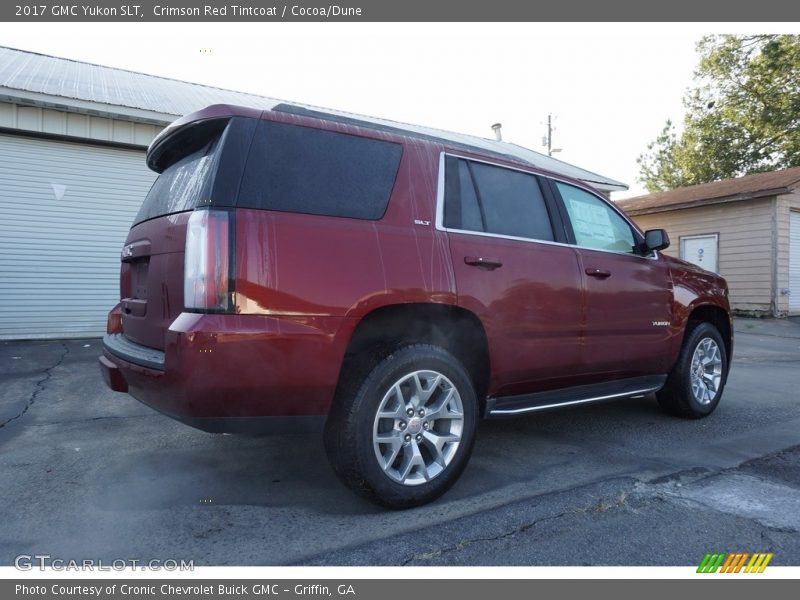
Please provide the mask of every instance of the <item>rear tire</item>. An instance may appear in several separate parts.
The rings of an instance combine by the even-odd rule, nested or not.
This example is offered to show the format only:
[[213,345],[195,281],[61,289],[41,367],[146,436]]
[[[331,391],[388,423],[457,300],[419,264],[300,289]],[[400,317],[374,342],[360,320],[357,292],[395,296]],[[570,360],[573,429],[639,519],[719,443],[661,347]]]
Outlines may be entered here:
[[472,381],[462,364],[451,354],[440,347],[424,344],[414,344],[397,348],[377,364],[345,373],[326,425],[324,438],[327,455],[336,474],[350,489],[372,501],[391,508],[404,509],[428,503],[442,495],[457,481],[468,461],[473,447],[478,411],[478,404]]
[[712,413],[718,405],[726,382],[728,371],[728,364],[725,344],[718,330],[708,322],[690,322],[687,328],[679,357],[663,388],[656,395],[659,404],[664,411],[677,416],[696,419],[705,417]]

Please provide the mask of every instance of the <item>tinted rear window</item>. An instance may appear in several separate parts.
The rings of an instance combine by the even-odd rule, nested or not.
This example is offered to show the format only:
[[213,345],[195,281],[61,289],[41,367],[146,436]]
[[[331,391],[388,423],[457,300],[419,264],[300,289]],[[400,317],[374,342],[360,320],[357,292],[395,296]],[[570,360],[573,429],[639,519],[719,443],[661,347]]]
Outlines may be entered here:
[[472,163],[471,167],[474,179],[484,212],[487,232],[543,240],[554,240],[553,232],[544,200],[535,176],[517,171],[487,165],[480,163]]
[[237,206],[331,216],[376,220],[383,216],[391,194],[403,150],[399,144],[300,126],[265,121],[260,123],[253,143],[238,198]]
[[518,171],[447,156],[444,222],[447,228],[476,231],[533,239],[553,241],[554,236],[548,210],[536,176]]
[[134,222],[136,224],[157,217],[193,209],[202,203],[209,203],[216,168],[219,137],[205,143],[205,145],[170,165],[157,178],[146,197]]

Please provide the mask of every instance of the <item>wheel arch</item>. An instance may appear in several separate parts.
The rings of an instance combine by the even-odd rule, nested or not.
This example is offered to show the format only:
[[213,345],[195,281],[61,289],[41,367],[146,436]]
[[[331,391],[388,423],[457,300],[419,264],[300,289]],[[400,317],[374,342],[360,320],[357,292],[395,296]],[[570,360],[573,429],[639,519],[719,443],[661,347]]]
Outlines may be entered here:
[[429,303],[410,303],[389,305],[374,309],[362,317],[353,332],[346,349],[345,356],[339,376],[339,387],[344,377],[348,377],[351,367],[363,357],[368,356],[373,360],[380,360],[400,344],[425,343],[439,346],[451,353],[464,365],[472,380],[479,403],[479,414],[483,414],[490,374],[490,357],[486,332],[479,318],[470,311],[456,305]]
[[730,317],[727,311],[717,305],[709,304],[704,304],[693,308],[687,318],[685,331],[689,331],[692,322],[707,322],[714,326],[719,332],[722,337],[725,346],[728,370],[730,369],[733,347],[733,329]]

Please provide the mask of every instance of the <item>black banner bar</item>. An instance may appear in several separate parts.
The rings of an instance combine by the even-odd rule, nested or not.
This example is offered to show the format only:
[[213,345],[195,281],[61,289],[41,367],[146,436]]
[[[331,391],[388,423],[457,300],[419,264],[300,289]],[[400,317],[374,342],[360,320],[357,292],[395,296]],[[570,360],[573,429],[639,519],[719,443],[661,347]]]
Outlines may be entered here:
[[771,579],[750,575],[738,576],[698,575],[690,579],[653,580],[643,579],[618,580],[608,579],[599,580],[507,579],[483,580],[457,579],[439,580],[417,579],[418,572],[409,567],[408,577],[401,579],[336,579],[316,580],[270,579],[256,580],[130,579],[80,580],[74,579],[0,580],[0,597],[6,600],[131,600],[137,599],[172,600],[178,598],[194,600],[240,599],[293,600],[299,599],[316,600],[330,598],[346,600],[441,600],[445,598],[469,599],[558,597],[575,598],[593,598],[610,594],[655,600],[714,595],[718,597],[724,595],[726,599],[751,598],[757,594],[761,597],[788,597],[797,585],[792,579]]
[[35,0],[0,4],[0,21],[59,22],[322,22],[573,22],[591,21],[596,22],[779,22],[800,21],[800,3],[783,0],[762,0],[756,3],[730,0],[672,0],[668,2],[647,2],[640,0],[564,0],[557,2],[535,2],[515,0],[496,0],[481,2],[461,0],[383,0],[332,0],[328,2],[293,0],[287,1],[237,0],[232,3],[184,0],[132,0],[129,5],[119,1],[99,0],[92,2],[72,3],[68,0]]

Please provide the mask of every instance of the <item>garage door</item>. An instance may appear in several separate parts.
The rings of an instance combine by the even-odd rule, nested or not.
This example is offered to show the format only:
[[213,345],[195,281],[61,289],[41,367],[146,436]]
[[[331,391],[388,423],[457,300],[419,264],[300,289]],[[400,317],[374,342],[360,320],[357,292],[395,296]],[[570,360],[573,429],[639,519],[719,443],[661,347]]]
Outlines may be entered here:
[[98,336],[104,334],[107,311],[118,301],[120,251],[128,230],[155,176],[144,164],[144,152],[73,143],[0,135],[0,339]]
[[790,214],[790,284],[789,307],[790,313],[795,313],[800,314],[800,212],[791,211]]

